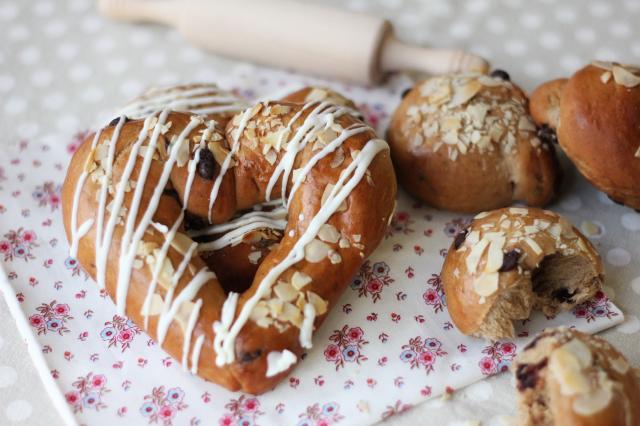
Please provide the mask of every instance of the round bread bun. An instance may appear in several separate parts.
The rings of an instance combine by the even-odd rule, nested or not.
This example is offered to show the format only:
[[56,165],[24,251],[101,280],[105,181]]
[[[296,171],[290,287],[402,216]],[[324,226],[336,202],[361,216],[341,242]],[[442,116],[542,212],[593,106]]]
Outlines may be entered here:
[[551,316],[562,310],[568,310],[594,296],[601,288],[603,280],[603,267],[600,257],[591,243],[564,218],[553,212],[535,208],[512,207],[478,214],[465,230],[458,234],[447,253],[441,274],[447,299],[448,310],[455,325],[464,334],[495,340],[515,337],[514,321],[527,319],[533,309],[542,310],[546,316]]
[[605,340],[569,328],[557,328],[545,331],[535,338],[516,359],[514,366],[518,396],[519,425],[524,426],[628,426],[640,424],[640,380],[623,355]]
[[557,132],[557,138],[562,148],[584,177],[615,201],[635,209],[640,209],[640,68],[616,63],[594,62],[578,71],[568,80],[562,79],[543,84],[534,91],[531,100],[532,115],[538,124],[546,124]]
[[527,97],[519,87],[508,80],[508,74],[502,71],[491,76],[478,73],[452,74],[431,78],[419,83],[408,92],[393,115],[388,133],[388,138],[399,181],[408,192],[421,201],[440,209],[471,213],[508,206],[515,200],[534,206],[543,206],[553,198],[560,171],[553,147],[537,138],[537,128],[529,115]]

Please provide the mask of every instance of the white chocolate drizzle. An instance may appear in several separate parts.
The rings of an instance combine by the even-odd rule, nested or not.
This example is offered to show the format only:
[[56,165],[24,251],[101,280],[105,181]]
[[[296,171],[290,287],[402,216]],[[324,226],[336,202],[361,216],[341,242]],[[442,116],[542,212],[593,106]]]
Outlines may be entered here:
[[121,110],[119,114],[135,119],[139,118],[143,118],[151,114],[155,114],[166,109],[183,112],[189,112],[202,115],[208,114],[228,112],[239,112],[247,106],[243,101],[227,92],[220,89],[214,85],[208,85],[180,90],[171,90],[171,88],[159,89],[153,90],[139,99],[134,101]]
[[[177,93],[161,93],[133,103],[123,110],[107,146],[106,160],[99,160],[104,168],[100,181],[97,216],[78,225],[78,210],[83,187],[90,172],[87,164],[76,182],[71,218],[71,256],[77,256],[79,241],[95,225],[96,280],[101,288],[105,287],[107,262],[115,228],[119,223],[124,226],[118,254],[118,270],[115,300],[118,313],[124,316],[131,277],[139,247],[150,227],[163,234],[164,240],[160,248],[153,251],[152,275],[141,310],[147,330],[157,285],[169,252],[184,219],[201,152],[216,123],[210,120],[187,165],[188,173],[184,188],[183,206],[178,218],[170,227],[152,221],[184,143],[189,143],[189,134],[204,121],[195,115],[171,144],[168,158],[164,162],[160,176],[146,207],[140,206],[160,136],[168,127],[166,122],[170,109],[206,113],[233,110],[230,105],[203,107],[208,104],[230,102],[234,99],[207,94],[209,89],[200,87]],[[349,108],[333,105],[327,102],[308,102],[288,121],[287,130],[291,129],[304,111],[313,108],[288,142],[285,153],[276,166],[267,185],[265,206],[281,206],[269,211],[250,212],[225,224],[214,225],[206,229],[189,233],[190,237],[221,234],[217,240],[199,245],[193,241],[186,249],[181,261],[171,276],[158,320],[156,334],[158,343],[162,345],[182,305],[190,309],[183,329],[182,368],[197,374],[201,350],[205,342],[205,335],[201,334],[192,342],[203,301],[195,298],[206,283],[216,278],[216,274],[205,267],[199,270],[174,298],[174,294],[195,253],[200,250],[215,250],[240,242],[246,234],[260,228],[285,230],[288,207],[306,176],[321,159],[334,152],[349,138],[369,130],[365,124],[356,124],[344,130],[311,157],[296,175],[291,173],[296,157],[321,130],[334,127],[336,117],[349,112]],[[216,365],[221,366],[235,361],[235,340],[257,303],[268,294],[280,275],[290,267],[305,258],[305,247],[317,237],[322,227],[342,205],[364,176],[376,155],[389,146],[381,139],[370,139],[360,151],[352,151],[352,161],[342,169],[338,181],[325,191],[321,206],[284,260],[272,268],[258,285],[255,294],[246,300],[238,313],[238,294],[231,292],[223,304],[220,319],[212,325],[214,332],[213,345]],[[131,146],[119,181],[112,190],[113,170],[118,139],[127,117],[146,117],[136,140]],[[240,116],[230,149],[213,184],[209,199],[208,220],[212,222],[212,213],[223,179],[240,147],[240,139],[246,126],[255,113],[255,108],[247,108]],[[290,350],[269,352],[267,378],[287,370],[298,359]],[[299,337],[302,348],[311,348],[316,309],[312,303],[305,303]],[[271,201],[271,193],[280,178],[282,200]],[[87,161],[92,161],[101,133],[96,132]],[[135,186],[129,181],[138,163],[138,156],[142,157]],[[125,194],[134,189],[128,209],[124,208]],[[291,176],[292,189],[287,198],[286,189]],[[113,197],[107,207],[109,193]]]
[[217,198],[222,181],[226,173],[230,166],[232,160],[240,147],[239,139],[242,135],[243,131],[249,120],[254,114],[253,108],[247,108],[242,114],[238,128],[234,131],[231,149],[224,159],[211,191],[209,199],[208,216],[209,223],[212,223],[212,212],[214,204]]
[[206,235],[213,235],[222,234],[220,237],[212,241],[199,244],[198,251],[212,251],[235,245],[241,242],[246,235],[253,231],[264,228],[282,230],[286,227],[287,223],[286,218],[287,212],[284,208],[280,207],[268,212],[251,212],[241,216],[227,223],[219,225],[215,225],[204,229],[189,233],[190,236],[195,237]]
[[249,318],[251,312],[260,299],[266,296],[277,279],[284,271],[304,258],[304,247],[315,238],[321,228],[338,209],[362,178],[376,155],[381,151],[388,148],[386,142],[380,139],[371,139],[363,148],[349,165],[343,169],[338,180],[331,191],[322,207],[311,220],[307,228],[294,245],[291,251],[282,262],[274,266],[265,276],[258,286],[255,293],[245,302],[238,316],[231,326],[227,328],[224,323],[217,322],[218,327],[214,324],[223,341],[219,350],[215,347],[217,355],[216,362],[218,367],[235,361],[235,339],[242,328]]
[[282,351],[272,351],[268,353],[267,358],[267,368],[266,377],[272,377],[286,370],[297,361],[297,357],[290,350],[285,349]]

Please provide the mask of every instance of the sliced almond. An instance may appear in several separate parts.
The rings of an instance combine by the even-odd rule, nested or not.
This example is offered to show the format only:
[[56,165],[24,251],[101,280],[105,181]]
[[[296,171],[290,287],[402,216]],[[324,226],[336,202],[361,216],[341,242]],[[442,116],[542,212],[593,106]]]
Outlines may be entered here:
[[336,227],[330,224],[325,224],[321,226],[321,227],[318,233],[318,237],[323,241],[334,244],[338,242],[341,236],[339,232]]
[[617,65],[613,65],[612,71],[614,79],[616,83],[628,88],[632,88],[640,84],[640,76],[637,76],[625,68],[621,66]]
[[305,246],[305,259],[312,263],[317,263],[323,261],[328,255],[330,249],[331,251],[331,247],[325,243],[317,239],[314,239]]
[[537,242],[530,237],[525,237],[524,240],[527,245],[533,250],[536,255],[540,255],[543,251],[542,249]]
[[312,278],[304,272],[297,271],[295,272],[294,272],[291,278],[291,284],[296,290],[300,290],[312,281]]
[[612,76],[612,73],[609,71],[605,71],[605,72],[601,74],[600,79],[603,84],[605,84],[609,82]]
[[298,292],[289,282],[279,281],[274,287],[274,292],[278,298],[285,302],[290,302],[296,299]]
[[327,312],[328,306],[328,302],[315,293],[307,290],[307,298],[309,302],[314,307],[316,315],[321,315]]
[[454,88],[454,94],[449,104],[450,107],[453,107],[465,104],[473,98],[482,88],[483,84],[477,80],[469,80],[466,84]]
[[277,155],[275,151],[276,150],[270,149],[264,156],[264,157],[270,165],[274,165],[277,160]]
[[174,237],[171,241],[171,246],[177,251],[184,256],[188,251],[194,242],[190,237],[183,233],[177,232]]
[[179,142],[179,146],[174,149],[177,149],[175,160],[178,167],[182,167],[188,162],[190,153],[189,150],[189,142],[183,139]]
[[282,299],[274,298],[267,301],[267,305],[269,309],[269,313],[274,317],[278,317],[282,312],[284,303]]
[[549,370],[560,385],[560,390],[563,395],[568,396],[583,394],[590,392],[591,386],[588,378],[583,370],[591,365],[592,361],[592,355],[590,349],[579,339],[573,339],[552,351],[549,357]]
[[283,310],[280,316],[277,317],[278,320],[285,322],[289,322],[298,327],[302,324],[302,315],[301,310],[291,303],[283,303]]
[[469,254],[466,258],[465,261],[467,269],[470,273],[475,273],[477,269],[477,266],[479,262],[481,257],[489,243],[488,239],[481,239],[478,243],[474,244]]
[[334,250],[330,250],[328,254],[328,257],[331,263],[334,264],[338,264],[342,262],[342,258],[340,254],[336,251]]
[[485,269],[486,272],[495,272],[499,270],[502,266],[504,257],[503,253],[503,249],[506,239],[503,235],[492,240],[489,246],[486,264]]
[[481,275],[475,280],[474,285],[474,289],[477,294],[482,297],[487,297],[491,295],[497,291],[499,282],[499,274],[496,272],[489,273],[485,273]]
[[341,238],[340,239],[338,245],[341,248],[348,248],[350,247],[350,243],[348,239],[343,237]]
[[344,150],[340,146],[335,152],[331,162],[330,165],[331,168],[336,168],[343,164],[345,157]]
[[269,307],[265,301],[261,301],[256,304],[256,305],[252,310],[251,309],[250,318],[255,321],[268,316],[270,312],[270,308]]

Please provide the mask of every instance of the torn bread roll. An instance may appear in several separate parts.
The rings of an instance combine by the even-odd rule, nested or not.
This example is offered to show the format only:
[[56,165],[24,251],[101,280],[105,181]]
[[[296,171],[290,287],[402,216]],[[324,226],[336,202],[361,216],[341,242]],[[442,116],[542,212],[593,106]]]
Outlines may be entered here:
[[419,83],[408,92],[393,115],[388,133],[392,156],[399,181],[407,191],[419,200],[440,209],[471,213],[508,206],[515,200],[534,206],[544,206],[554,195],[561,174],[553,146],[538,138],[537,129],[528,112],[528,99],[522,90],[510,81],[507,72],[496,71],[490,75],[476,73],[452,74],[431,78]]
[[547,125],[550,131],[556,131],[559,144],[584,177],[616,202],[640,210],[640,67],[607,62],[593,62],[577,72],[570,78],[550,81],[537,88],[531,96],[531,110],[534,120],[540,125]]
[[448,309],[453,321],[460,331],[465,334],[494,340],[515,337],[514,321],[527,319],[533,309],[542,310],[545,315],[551,316],[562,310],[570,309],[594,296],[601,288],[603,280],[603,266],[599,255],[588,239],[584,236],[564,218],[553,212],[535,208],[511,207],[478,214],[468,227],[457,235],[446,256],[441,275],[447,297]]
[[515,374],[518,397],[519,425],[524,426],[634,426],[640,424],[640,380],[623,355],[605,340],[572,329],[558,328],[544,331],[530,343],[516,359],[513,369]]

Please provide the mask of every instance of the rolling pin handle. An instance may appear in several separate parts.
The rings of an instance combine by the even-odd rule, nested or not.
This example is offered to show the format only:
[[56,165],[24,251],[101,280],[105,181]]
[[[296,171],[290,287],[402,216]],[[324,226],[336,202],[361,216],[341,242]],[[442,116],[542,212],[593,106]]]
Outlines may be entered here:
[[476,71],[487,72],[489,65],[487,61],[478,56],[461,50],[447,49],[433,49],[407,44],[397,39],[393,34],[389,34],[383,42],[380,60],[380,66],[383,72],[388,72],[412,70],[432,74],[443,74],[453,72]]

